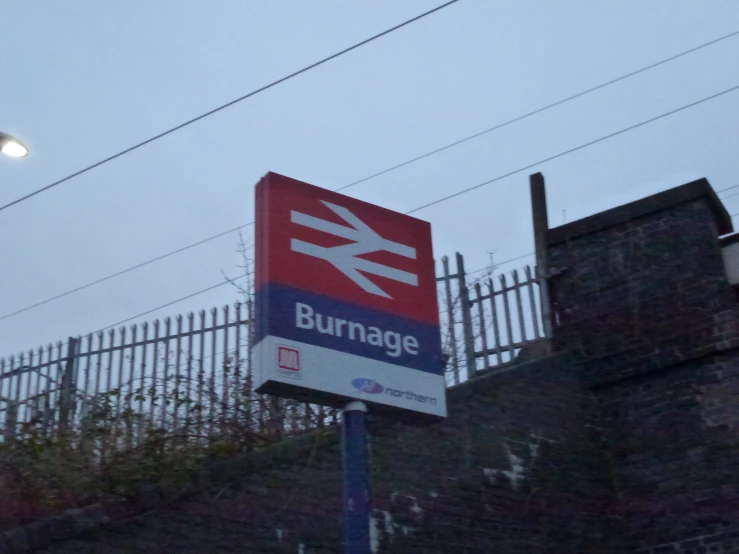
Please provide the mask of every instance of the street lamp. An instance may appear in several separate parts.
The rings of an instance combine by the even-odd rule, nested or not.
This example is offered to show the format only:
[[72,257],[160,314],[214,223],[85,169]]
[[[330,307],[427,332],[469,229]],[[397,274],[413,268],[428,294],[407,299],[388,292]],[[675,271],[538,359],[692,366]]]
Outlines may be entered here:
[[4,133],[0,132],[0,152],[11,157],[23,157],[28,154],[28,150],[19,139]]

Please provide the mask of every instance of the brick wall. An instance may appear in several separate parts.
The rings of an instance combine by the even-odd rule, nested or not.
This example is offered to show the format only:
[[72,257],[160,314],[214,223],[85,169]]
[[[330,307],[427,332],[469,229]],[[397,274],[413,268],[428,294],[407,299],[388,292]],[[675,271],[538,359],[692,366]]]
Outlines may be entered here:
[[560,273],[551,280],[558,321],[554,338],[555,348],[576,353],[590,364],[584,377],[593,385],[614,381],[737,345],[736,339],[739,326],[735,296],[726,279],[720,250],[714,213],[705,200],[695,200],[554,245],[550,249],[552,269]]
[[[558,314],[554,340],[555,349],[572,352],[584,364],[583,377],[598,402],[605,455],[610,458],[613,478],[625,524],[622,546],[629,552],[668,553],[739,552],[739,475],[734,468],[739,457],[739,381],[739,321],[736,296],[725,276],[718,235],[731,230],[725,212],[705,182],[685,186],[648,199],[650,210],[639,209],[641,201],[579,223],[582,233],[554,230],[550,253],[554,276],[551,282]],[[628,217],[631,210],[638,212],[637,217]]]
[[528,363],[506,373],[492,375],[450,391],[450,418],[444,424],[421,431],[392,427],[373,443],[376,518],[409,527],[408,536],[385,526],[379,537],[390,552],[590,552],[610,552],[612,498],[605,468],[595,446],[597,438],[585,432],[592,410],[592,399],[580,385],[576,369],[563,359]]
[[614,461],[613,467],[624,516],[628,523],[625,543],[630,551],[654,554],[665,552],[686,554],[739,552],[739,473],[736,468],[739,457],[739,356],[733,351],[721,355],[704,358],[622,382],[599,391],[606,441]]
[[[618,520],[612,517],[613,505],[609,480],[597,447],[598,437],[586,432],[593,409],[591,395],[580,386],[575,367],[561,357],[520,365],[514,372],[486,375],[449,391],[450,417],[443,423],[419,428],[373,419],[371,453],[373,481],[372,531],[374,552],[417,553],[561,552],[591,554],[615,552],[611,543]],[[276,552],[307,553],[341,552],[341,484],[339,442],[334,429],[212,468],[195,482],[187,497],[169,504],[150,501],[151,514],[139,509],[114,518],[122,523],[108,524],[56,543],[43,552],[58,554],[68,553],[209,552]]]

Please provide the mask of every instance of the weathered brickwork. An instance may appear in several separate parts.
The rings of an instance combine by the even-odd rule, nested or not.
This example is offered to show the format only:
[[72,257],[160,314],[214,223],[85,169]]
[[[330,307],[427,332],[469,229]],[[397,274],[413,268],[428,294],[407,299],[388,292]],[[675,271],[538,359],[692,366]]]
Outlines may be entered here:
[[556,275],[552,280],[553,297],[556,303],[557,325],[554,348],[576,353],[590,364],[584,376],[588,383],[596,385],[633,375],[739,345],[739,321],[734,293],[726,280],[713,212],[703,199],[655,213],[550,247],[551,265]]
[[[580,386],[575,368],[561,357],[522,365],[516,371],[482,377],[449,391],[450,417],[442,424],[416,428],[379,420],[372,421],[371,455],[373,479],[373,504],[372,531],[373,553],[455,553],[524,552],[611,553],[618,519],[611,517],[613,503],[607,471],[596,447],[599,437],[584,431],[594,409],[592,396]],[[275,552],[308,553],[341,552],[341,484],[339,444],[335,429],[309,440],[305,439],[258,457],[249,456],[212,470],[196,482],[190,497],[137,517],[55,544],[44,552],[59,554],[71,552],[130,553],[158,551],[188,553],[223,552]]]
[[739,474],[735,471],[739,453],[739,326],[736,296],[726,279],[718,238],[723,221],[713,199],[706,195],[551,245],[550,253],[554,276],[551,282],[557,305],[556,349],[573,352],[583,364],[583,381],[592,389],[599,404],[604,451],[611,461],[611,470],[625,524],[622,546],[629,552],[660,553],[739,552]]
[[739,356],[733,351],[722,355],[705,358],[623,382],[598,391],[605,434],[604,441],[614,461],[613,467],[624,516],[628,522],[627,543],[631,551],[653,554],[668,552],[690,553],[739,552],[739,474],[736,469],[739,458]]
[[[516,371],[495,375],[449,392],[453,407],[447,423],[420,431],[389,428],[373,445],[375,464],[375,515],[383,523],[379,537],[390,552],[565,552],[610,552],[612,498],[604,466],[594,443],[595,437],[583,432],[592,411],[592,398],[582,389],[573,367],[563,361],[550,361],[523,365]],[[400,534],[392,524],[399,524],[409,532]]]

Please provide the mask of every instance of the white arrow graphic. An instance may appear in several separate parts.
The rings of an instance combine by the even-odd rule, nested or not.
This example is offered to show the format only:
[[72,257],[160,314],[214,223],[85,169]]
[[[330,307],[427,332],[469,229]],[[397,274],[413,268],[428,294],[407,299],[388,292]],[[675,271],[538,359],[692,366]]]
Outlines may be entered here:
[[368,293],[384,297],[391,298],[388,294],[359,271],[384,277],[418,287],[418,278],[415,274],[378,263],[359,258],[360,255],[378,251],[386,251],[410,258],[416,259],[416,249],[399,243],[384,239],[345,207],[322,201],[329,208],[347,222],[351,227],[344,226],[295,211],[291,211],[291,222],[354,241],[353,243],[329,248],[309,243],[296,239],[291,239],[291,249],[296,252],[319,258],[328,261]]

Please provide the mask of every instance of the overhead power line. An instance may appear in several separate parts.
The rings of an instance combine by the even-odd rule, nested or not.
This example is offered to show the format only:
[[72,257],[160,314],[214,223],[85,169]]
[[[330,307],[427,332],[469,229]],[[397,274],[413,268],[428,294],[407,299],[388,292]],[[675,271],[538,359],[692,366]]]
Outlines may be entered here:
[[714,191],[718,194],[720,194],[729,190],[736,189],[734,188],[739,188],[739,184],[734,185],[717,191]]
[[[488,267],[480,268],[467,272],[467,276],[475,275],[491,269],[495,270],[499,267],[528,257],[535,256],[534,251],[529,253],[510,258],[500,262],[494,262]],[[736,188],[739,188],[739,184],[716,191],[717,195],[722,192]],[[733,197],[739,195],[738,193],[724,197],[724,199]],[[731,214],[731,217],[737,217],[739,214]]]
[[532,252],[525,254],[521,255],[511,258],[505,260],[501,262],[493,262],[490,267],[481,268],[474,270],[468,272],[467,275],[474,275],[485,271],[491,268],[494,270],[499,267],[503,265],[529,257],[536,254]]
[[[439,204],[506,178],[528,170],[544,163],[557,159],[618,136],[630,131],[641,127],[730,93],[739,90],[739,85],[735,86],[651,118],[567,150],[519,168],[515,170],[475,185],[466,188],[403,213],[411,214],[431,206]],[[186,296],[138,315],[129,318],[113,325],[115,326],[184,300],[212,290],[228,283],[228,281],[222,281],[217,284]],[[533,254],[525,254],[499,263],[501,265],[529,256]],[[474,271],[475,273],[483,271],[488,268]],[[732,218],[739,214],[732,214]],[[728,190],[732,187],[722,190]]]
[[[739,187],[739,184],[732,186],[715,192],[718,194],[720,194],[729,190],[731,190]],[[725,196],[721,199],[726,199],[735,196],[739,193],[735,193],[735,194]]]
[[[210,291],[230,283],[228,281],[224,281],[217,284],[195,292],[143,312],[134,316],[129,317],[114,324],[105,327],[91,334],[94,334],[123,324],[148,314],[188,299]],[[521,255],[507,259],[501,262],[496,262],[492,264],[493,270],[501,266],[535,255],[534,251],[526,254]],[[467,272],[465,276],[471,276],[490,270],[488,266]],[[727,190],[739,187],[738,184],[721,190]],[[739,213],[730,215],[730,217],[739,216]]]
[[490,127],[472,135],[463,138],[395,165],[343,186],[335,190],[340,191],[370,180],[457,146],[487,134],[564,104],[589,94],[653,69],[717,43],[739,35],[739,30],[668,57],[600,84],[539,108]]
[[[227,281],[222,281],[215,285],[213,285],[166,303],[150,309],[107,326],[101,328],[95,331],[85,334],[85,336],[100,333],[151,313],[204,293],[215,289],[230,283]],[[61,346],[65,346],[70,343],[68,341]]]
[[90,334],[98,333],[118,326],[151,313],[199,295],[210,291],[225,285],[230,284],[228,281],[222,281],[215,285],[207,287],[198,291],[192,293],[143,312],[102,328]]
[[218,238],[230,234],[251,224],[246,224],[223,232],[208,238],[199,241],[173,251],[119,271],[99,279],[36,303],[10,313],[4,315],[0,317],[0,321],[4,320],[19,314],[49,303],[93,286],[138,269],[176,254]]
[[[410,159],[333,190],[341,191],[391,172],[497,130],[606,87],[657,67],[702,49],[733,37],[739,35],[739,30],[736,31],[643,67],[570,96],[486,129],[482,131]],[[156,262],[250,226],[254,224],[253,221],[216,234],[129,267],[78,287],[28,306],[16,311],[0,316],[0,321],[46,304]]]
[[276,86],[376,40],[456,3],[461,0],[452,0],[441,5],[340,51],[250,92],[229,102],[195,117],[106,158],[8,203],[0,207],[0,212],[70,180],[138,149],[214,114]]
[[556,154],[500,176],[456,192],[425,204],[404,213],[411,214],[446,201],[530,169],[538,165],[554,160],[615,137],[678,113],[733,92],[739,89],[739,85],[735,86],[672,110],[609,134],[594,140]]
[[[501,262],[496,262],[492,263],[491,267],[495,269],[503,265],[506,265],[514,261],[517,261],[535,255],[534,251],[526,254],[521,255],[511,258],[505,260]],[[485,271],[491,269],[487,267],[474,270],[468,272],[467,274],[468,276],[477,274]],[[738,184],[715,191],[718,194],[732,189],[739,188],[739,184]],[[734,194],[730,195],[723,198],[724,199],[730,198],[739,195],[739,192]],[[739,214],[732,214],[731,217],[735,217]]]

